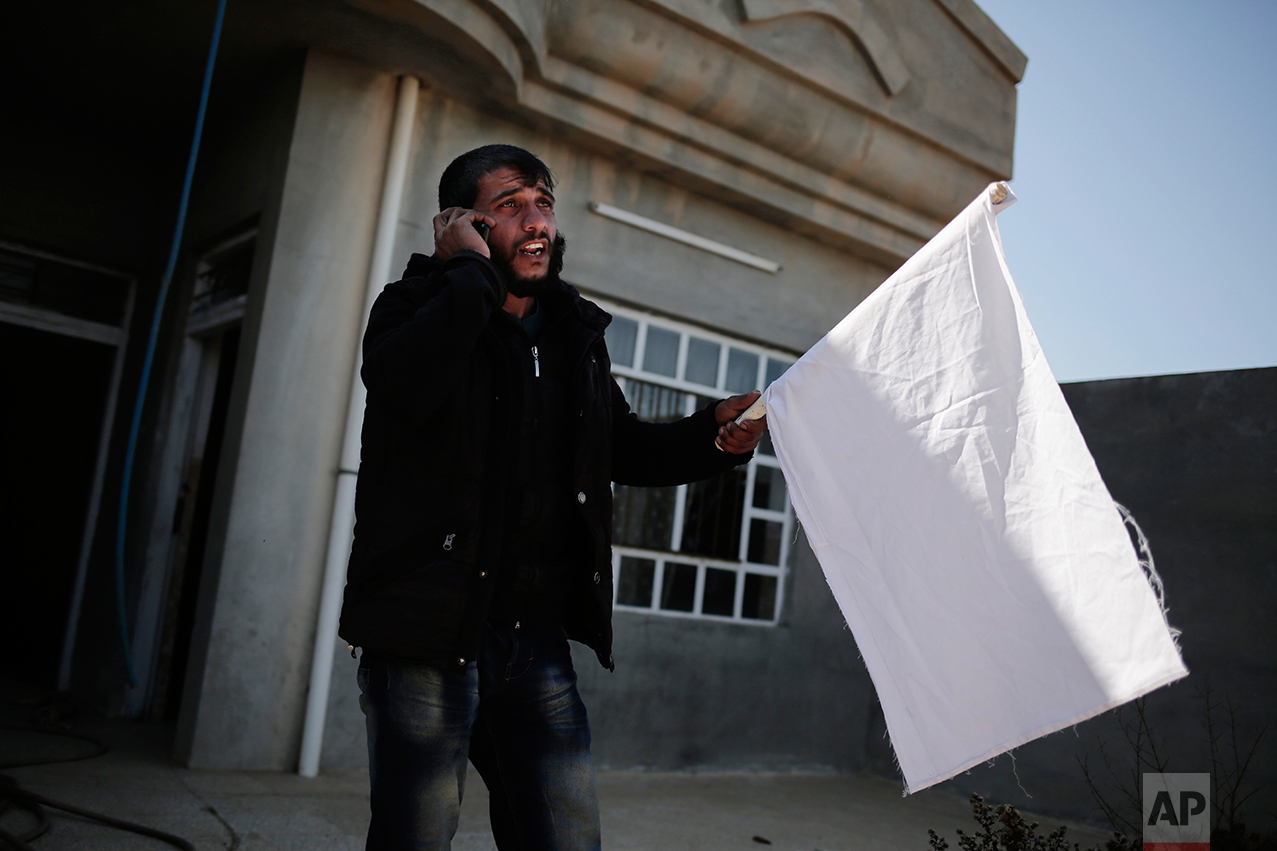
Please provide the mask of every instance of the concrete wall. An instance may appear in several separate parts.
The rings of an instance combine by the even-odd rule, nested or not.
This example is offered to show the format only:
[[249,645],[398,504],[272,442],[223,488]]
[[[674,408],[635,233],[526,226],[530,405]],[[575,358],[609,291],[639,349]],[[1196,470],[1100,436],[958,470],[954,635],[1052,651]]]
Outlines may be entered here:
[[257,342],[240,353],[252,362],[251,381],[241,388],[242,431],[223,457],[234,460],[233,475],[218,476],[212,528],[226,530],[211,540],[178,734],[178,758],[199,767],[295,768],[341,436],[393,108],[395,77],[327,54],[312,51],[306,61],[273,245],[260,246],[271,253],[268,285],[248,305],[243,337]]
[[[524,146],[542,156],[558,178],[556,212],[560,228],[569,241],[563,277],[585,291],[703,323],[731,333],[802,352],[828,330],[835,314],[840,318],[884,279],[889,270],[752,216],[750,210],[716,201],[609,157],[479,111],[435,89],[422,93],[411,175],[405,196],[395,257],[399,264],[413,251],[433,251],[431,220],[436,213],[438,176],[454,157],[482,143],[504,141]],[[783,270],[775,276],[601,217],[587,210],[589,200],[608,203],[782,263]]]
[[[1147,709],[1154,736],[1171,772],[1212,772],[1205,741],[1203,693],[1210,688],[1216,702],[1232,701],[1237,708],[1236,729],[1243,752],[1272,718],[1277,692],[1277,618],[1272,605],[1277,596],[1277,368],[1100,381],[1063,385],[1064,392],[1112,495],[1132,512],[1147,536],[1164,586],[1171,625],[1184,631],[1179,641],[1190,676],[1148,696]],[[975,792],[1043,812],[1100,822],[1077,760],[1084,758],[1097,770],[1107,797],[1116,799],[1114,779],[1104,768],[1098,742],[1104,741],[1120,772],[1134,771],[1132,752],[1121,736],[1117,713],[1110,713],[1018,749],[1014,764],[1007,756],[943,785],[959,793]],[[1252,764],[1248,789],[1266,786],[1243,811],[1249,829],[1277,829],[1277,749],[1270,734]],[[1217,709],[1214,721],[1227,731],[1227,713]]]
[[786,581],[786,597],[775,627],[727,624],[618,611],[614,619],[616,672],[611,674],[594,664],[587,651],[577,654],[581,690],[590,712],[596,763],[603,768],[659,770],[861,770],[869,767],[866,740],[877,701],[870,679],[805,538],[800,534]]

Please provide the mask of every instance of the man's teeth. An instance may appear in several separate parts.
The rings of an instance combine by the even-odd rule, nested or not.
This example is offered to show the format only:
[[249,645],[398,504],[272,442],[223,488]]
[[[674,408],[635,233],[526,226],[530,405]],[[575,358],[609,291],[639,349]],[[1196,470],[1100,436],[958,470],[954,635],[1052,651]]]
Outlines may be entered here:
[[543,253],[545,249],[544,243],[540,242],[535,242],[524,245],[519,252],[530,255],[539,255]]

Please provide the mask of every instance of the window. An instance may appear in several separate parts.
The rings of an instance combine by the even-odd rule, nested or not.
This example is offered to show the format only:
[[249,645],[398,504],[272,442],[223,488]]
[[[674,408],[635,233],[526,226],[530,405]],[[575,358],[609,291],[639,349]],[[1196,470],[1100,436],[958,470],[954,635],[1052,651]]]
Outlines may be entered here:
[[[127,324],[133,280],[120,274],[75,261],[65,260],[16,245],[0,243],[0,304],[7,306],[4,321],[25,324],[19,317],[55,317],[66,318],[62,326],[42,330],[114,344],[119,327]],[[112,338],[98,340],[101,335]]]
[[257,229],[251,228],[217,245],[201,257],[197,269],[187,325],[187,333],[199,337],[219,332],[240,322],[244,315],[253,262]]
[[[775,624],[781,603],[782,577],[794,528],[788,492],[768,436],[751,462],[703,482],[664,488],[614,487],[614,539],[615,603],[618,609],[761,624]],[[606,334],[615,376],[633,410],[644,420],[662,422],[682,418],[721,397],[765,387],[792,365],[792,356],[677,322],[604,303],[614,318]]]

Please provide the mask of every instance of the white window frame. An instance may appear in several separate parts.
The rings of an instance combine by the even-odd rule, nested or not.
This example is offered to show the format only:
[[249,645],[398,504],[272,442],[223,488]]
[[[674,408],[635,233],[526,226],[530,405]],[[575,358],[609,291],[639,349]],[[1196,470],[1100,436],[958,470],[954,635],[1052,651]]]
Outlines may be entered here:
[[[621,545],[613,546],[614,606],[617,610],[763,626],[775,626],[783,609],[786,575],[795,521],[787,485],[782,511],[754,507],[754,488],[758,467],[781,468],[777,457],[756,452],[747,465],[738,559],[733,561],[680,552],[675,547],[682,539],[688,485],[677,486],[669,550],[654,550]],[[791,365],[798,358],[794,352],[762,346],[684,322],[599,300],[599,305],[612,314],[638,323],[631,367],[612,361],[612,372],[624,392],[629,378],[684,392],[684,415],[695,412],[697,395],[719,399],[733,392],[726,388],[728,358],[731,348],[759,356],[754,388],[764,389],[768,359]],[[616,599],[620,586],[621,558],[629,556],[655,562],[651,604],[647,607],[618,604]],[[695,565],[697,571],[693,610],[688,612],[660,608],[665,566],[668,562]],[[673,378],[642,369],[648,326],[680,334],[676,373]],[[711,386],[684,379],[690,336],[720,344],[716,383]],[[733,612],[730,616],[702,612],[707,567],[727,570],[736,573]],[[778,564],[772,565],[748,561],[750,524],[755,518],[782,524]],[[771,618],[751,618],[741,616],[746,575],[752,574],[776,578],[775,603]]]

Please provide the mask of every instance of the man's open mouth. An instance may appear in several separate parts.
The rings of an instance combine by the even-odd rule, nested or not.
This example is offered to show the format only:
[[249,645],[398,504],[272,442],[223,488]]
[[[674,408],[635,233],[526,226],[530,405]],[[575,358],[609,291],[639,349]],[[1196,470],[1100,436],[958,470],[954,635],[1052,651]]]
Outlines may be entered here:
[[547,247],[547,243],[539,240],[526,243],[518,249],[518,253],[525,256],[537,257],[545,254]]

